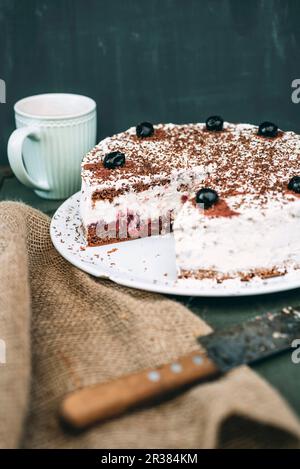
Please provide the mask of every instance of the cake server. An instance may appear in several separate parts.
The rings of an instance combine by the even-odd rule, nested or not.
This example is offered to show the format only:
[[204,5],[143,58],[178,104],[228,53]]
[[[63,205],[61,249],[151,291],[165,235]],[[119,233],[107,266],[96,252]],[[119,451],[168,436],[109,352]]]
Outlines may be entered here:
[[204,379],[215,377],[243,364],[250,364],[269,357],[292,348],[294,339],[300,339],[300,307],[288,307],[275,314],[268,313],[238,325],[215,332],[197,339],[205,351],[200,349],[178,359],[171,363],[119,378],[112,381],[98,384],[78,390],[66,396],[60,410],[61,416],[67,423],[76,428],[82,429],[96,422],[117,416],[137,406],[148,402],[155,398],[183,388]]

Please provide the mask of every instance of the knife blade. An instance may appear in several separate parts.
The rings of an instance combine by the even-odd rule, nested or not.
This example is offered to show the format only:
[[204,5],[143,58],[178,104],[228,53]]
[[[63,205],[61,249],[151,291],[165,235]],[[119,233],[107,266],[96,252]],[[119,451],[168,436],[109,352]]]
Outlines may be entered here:
[[145,370],[110,381],[83,388],[73,392],[66,396],[62,403],[60,410],[60,416],[66,423],[78,429],[82,429],[94,423],[118,416],[127,411],[141,404],[147,403],[157,397],[162,396],[208,378],[215,377],[243,364],[251,364],[259,360],[266,359],[281,352],[291,349],[293,340],[300,339],[300,306],[298,307],[287,307],[278,313],[268,313],[237,325],[197,338],[198,343],[204,348],[204,352],[200,349],[160,367]]
[[199,343],[205,348],[207,354],[214,362],[222,373],[225,373],[231,369],[243,364],[251,364],[287,350],[291,348],[293,340],[300,337],[300,306],[295,308],[289,307],[285,308],[279,313],[268,313],[262,316],[258,316],[244,323],[198,338]]

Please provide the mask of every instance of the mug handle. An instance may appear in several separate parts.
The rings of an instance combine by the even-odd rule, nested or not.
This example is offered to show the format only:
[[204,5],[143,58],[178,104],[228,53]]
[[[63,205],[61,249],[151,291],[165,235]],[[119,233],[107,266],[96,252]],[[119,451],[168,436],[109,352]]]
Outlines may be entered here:
[[23,157],[22,151],[24,142],[26,138],[30,136],[35,139],[39,140],[41,132],[38,127],[30,126],[20,128],[15,130],[10,137],[8,143],[7,150],[9,162],[12,169],[19,181],[28,187],[36,189],[44,190],[48,190],[50,189],[47,183],[41,183],[34,181],[28,173],[25,167]]

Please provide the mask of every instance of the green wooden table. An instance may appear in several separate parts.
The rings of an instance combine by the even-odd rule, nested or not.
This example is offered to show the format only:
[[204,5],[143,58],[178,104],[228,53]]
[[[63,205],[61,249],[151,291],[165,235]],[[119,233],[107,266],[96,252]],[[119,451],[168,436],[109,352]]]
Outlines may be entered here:
[[[200,316],[215,329],[232,324],[241,322],[258,314],[270,311],[275,311],[287,305],[293,305],[295,306],[300,304],[300,288],[289,292],[251,297],[233,298],[217,298],[213,299],[190,297],[176,297],[176,299],[184,304],[196,314]],[[292,364],[291,353],[286,353],[256,365],[253,368],[272,384],[285,398],[295,410],[300,418],[300,365]],[[46,213],[50,216],[63,201],[50,201],[44,200],[35,195],[32,191],[19,183],[12,175],[9,169],[0,167],[0,200],[11,200],[22,201]]]

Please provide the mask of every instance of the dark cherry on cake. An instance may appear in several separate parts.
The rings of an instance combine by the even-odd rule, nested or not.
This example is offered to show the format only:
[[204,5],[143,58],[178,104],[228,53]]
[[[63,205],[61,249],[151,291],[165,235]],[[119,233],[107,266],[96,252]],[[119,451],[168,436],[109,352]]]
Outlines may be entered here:
[[104,167],[107,169],[113,169],[118,168],[124,166],[125,162],[125,155],[121,152],[117,151],[113,151],[105,155],[103,162]]
[[137,137],[141,138],[145,138],[150,137],[154,134],[154,128],[152,124],[148,122],[142,122],[136,126],[136,133]]
[[223,126],[224,120],[219,116],[211,116],[207,118],[206,123],[206,129],[209,131],[221,131],[223,130]]
[[300,176],[295,176],[291,178],[288,185],[288,189],[298,194],[300,194]]
[[259,125],[258,134],[260,136],[271,138],[276,137],[278,133],[278,126],[275,124],[268,121],[265,121]]
[[204,205],[204,209],[207,209],[211,207],[217,203],[219,199],[219,197],[216,191],[212,189],[208,188],[201,188],[196,194],[196,203],[199,203]]

